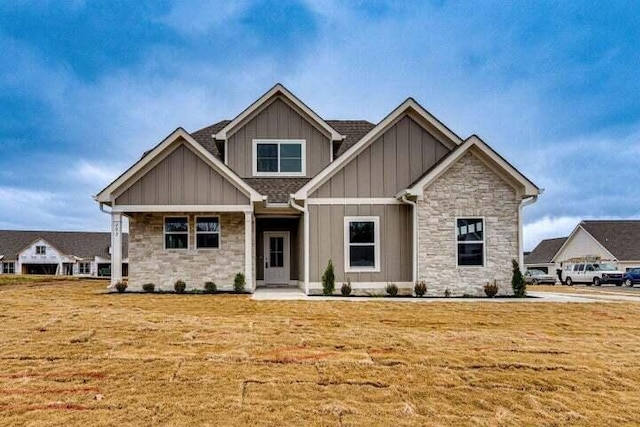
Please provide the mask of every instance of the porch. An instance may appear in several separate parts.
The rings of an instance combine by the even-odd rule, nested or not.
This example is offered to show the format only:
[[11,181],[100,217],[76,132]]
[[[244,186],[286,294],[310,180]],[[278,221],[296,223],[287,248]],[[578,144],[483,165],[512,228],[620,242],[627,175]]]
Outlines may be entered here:
[[256,286],[261,287],[278,287],[303,288],[304,279],[303,274],[303,228],[304,220],[301,215],[274,216],[257,214],[255,220],[255,258]]

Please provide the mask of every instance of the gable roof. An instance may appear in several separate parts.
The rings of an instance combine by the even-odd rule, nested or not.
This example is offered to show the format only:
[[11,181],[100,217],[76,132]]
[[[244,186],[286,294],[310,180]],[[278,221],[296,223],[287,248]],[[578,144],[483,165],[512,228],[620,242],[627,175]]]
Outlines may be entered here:
[[577,226],[581,227],[597,240],[603,246],[619,261],[640,261],[640,220],[584,220]]
[[569,237],[561,237],[559,238],[543,239],[529,254],[525,256],[524,263],[527,264],[540,264],[553,263],[553,259],[568,238]]
[[457,135],[431,114],[412,98],[408,98],[375,126],[368,131],[359,141],[343,151],[341,155],[314,177],[303,187],[295,193],[295,199],[306,199],[307,196],[325,182],[352,159],[363,151],[398,120],[406,114],[410,114],[420,124],[431,129],[440,135],[436,138],[450,149],[454,148],[462,142],[459,136]]
[[[0,256],[4,256],[2,260],[17,260],[18,254],[31,245],[41,239],[53,246],[65,255],[86,259],[98,256],[105,258],[110,258],[109,249],[111,242],[111,233],[105,232],[59,231],[31,231],[9,230],[0,230]],[[123,258],[128,257],[128,234],[123,232]]]
[[487,157],[487,159],[496,165],[511,178],[523,186],[524,190],[523,197],[535,196],[543,192],[538,187],[521,173],[480,138],[476,135],[472,135],[462,144],[458,146],[434,165],[412,184],[408,188],[405,193],[416,196],[422,197],[422,190],[445,172],[458,160],[471,149],[475,148]]
[[307,115],[319,128],[324,130],[330,136],[332,140],[342,140],[344,137],[333,128],[328,123],[281,84],[277,83],[267,92],[238,115],[215,134],[215,139],[220,140],[225,140],[230,136],[230,132],[239,124],[266,106],[271,99],[277,96],[281,96],[300,111]]
[[111,203],[113,194],[120,189],[133,177],[137,174],[143,171],[145,167],[151,165],[154,160],[166,154],[167,148],[176,141],[182,138],[189,147],[198,155],[224,177],[228,179],[233,185],[249,197],[253,201],[257,201],[262,200],[261,195],[252,188],[227,166],[217,158],[208,150],[204,148],[201,144],[182,128],[178,128],[157,145],[137,162],[94,197],[95,200],[101,203]]

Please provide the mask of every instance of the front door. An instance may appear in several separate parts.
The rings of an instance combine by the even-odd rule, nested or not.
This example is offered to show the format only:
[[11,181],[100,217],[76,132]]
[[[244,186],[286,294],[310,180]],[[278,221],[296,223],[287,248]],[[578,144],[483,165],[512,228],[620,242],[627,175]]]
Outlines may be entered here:
[[288,232],[264,232],[264,280],[265,284],[289,284],[290,273],[289,264],[289,253],[290,245]]

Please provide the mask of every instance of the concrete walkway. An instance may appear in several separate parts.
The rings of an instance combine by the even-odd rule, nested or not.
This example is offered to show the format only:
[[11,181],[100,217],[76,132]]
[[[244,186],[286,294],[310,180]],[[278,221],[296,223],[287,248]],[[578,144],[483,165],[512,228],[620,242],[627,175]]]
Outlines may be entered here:
[[466,303],[470,302],[479,303],[539,303],[544,302],[567,303],[619,302],[640,302],[640,296],[588,294],[577,294],[542,292],[529,292],[528,295],[534,298],[499,298],[495,299],[483,298],[395,298],[373,297],[339,297],[307,296],[298,288],[270,288],[262,287],[256,289],[251,299],[261,301],[291,301],[295,300],[308,301],[351,301],[370,302],[417,303]]

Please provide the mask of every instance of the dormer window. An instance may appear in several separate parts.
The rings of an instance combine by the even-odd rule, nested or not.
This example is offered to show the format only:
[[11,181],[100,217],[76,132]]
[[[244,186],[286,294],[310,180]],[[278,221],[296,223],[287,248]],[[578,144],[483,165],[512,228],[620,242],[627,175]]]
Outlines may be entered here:
[[268,140],[253,140],[253,176],[306,176],[306,145],[305,140]]

